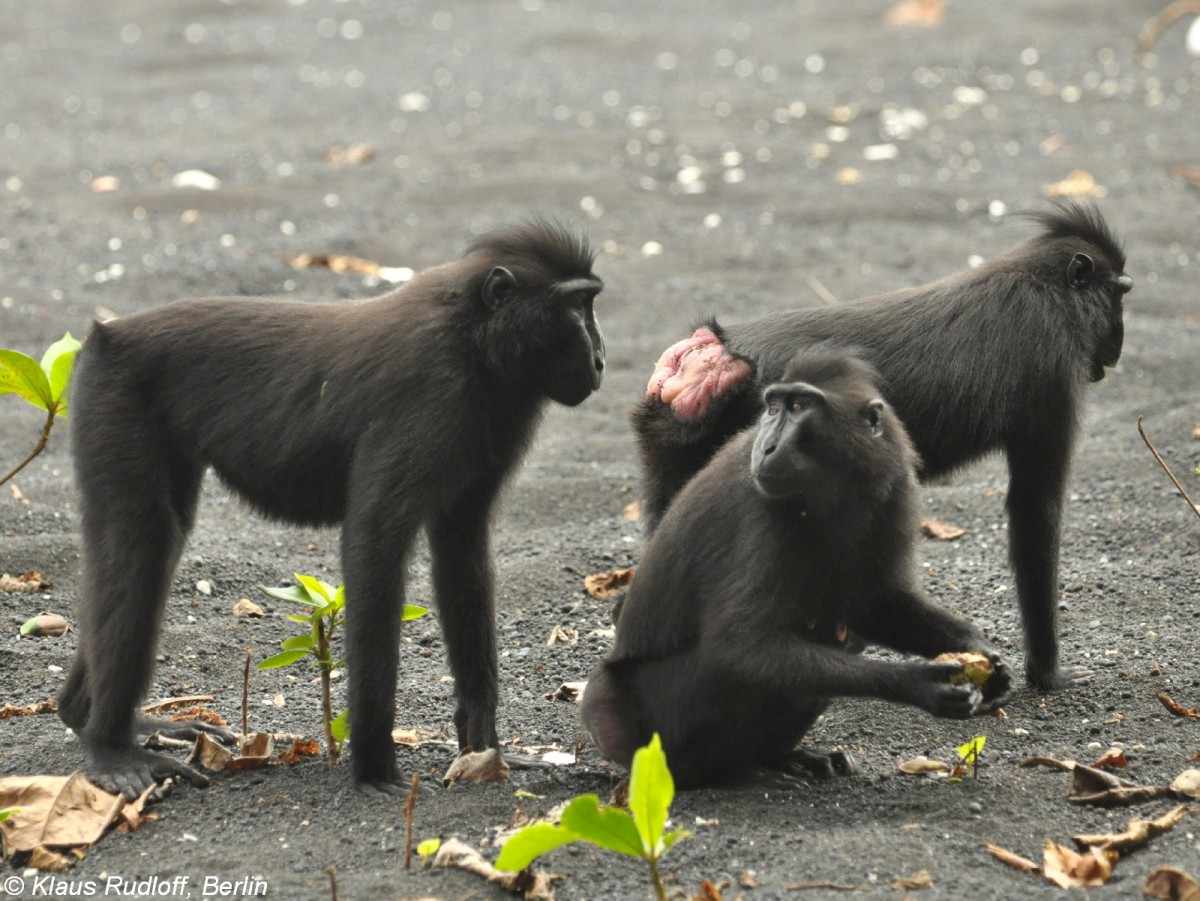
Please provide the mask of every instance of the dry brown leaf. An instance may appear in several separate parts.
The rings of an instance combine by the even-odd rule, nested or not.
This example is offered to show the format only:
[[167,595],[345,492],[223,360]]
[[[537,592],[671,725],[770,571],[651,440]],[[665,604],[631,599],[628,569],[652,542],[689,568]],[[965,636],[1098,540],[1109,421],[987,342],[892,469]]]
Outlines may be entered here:
[[378,275],[380,266],[377,262],[347,255],[338,255],[301,253],[296,255],[285,255],[285,262],[290,266],[297,269],[321,267],[326,267],[337,273],[350,272],[366,275]]
[[1043,861],[1043,871],[1047,879],[1063,888],[1082,887],[1096,887],[1106,885],[1112,875],[1112,868],[1119,856],[1116,852],[1104,851],[1097,848],[1090,848],[1087,852],[1080,854],[1047,838],[1045,842]]
[[562,700],[568,702],[577,702],[581,701],[587,684],[585,680],[581,682],[565,682],[554,691],[545,695],[546,700]]
[[550,636],[547,641],[547,646],[552,647],[560,644],[564,644],[573,647],[577,645],[579,640],[579,631],[573,627],[555,626],[552,631]]
[[57,713],[57,703],[54,698],[28,705],[20,706],[5,703],[0,709],[0,720],[21,716],[49,714]]
[[219,742],[212,738],[206,733],[201,732],[196,737],[192,750],[187,759],[188,764],[199,763],[203,768],[213,771],[222,771],[228,769],[234,757],[234,753]]
[[461,782],[476,784],[508,781],[511,772],[499,749],[493,748],[482,752],[464,751],[452,763],[442,780],[443,786],[449,788]]
[[1042,191],[1047,198],[1064,197],[1078,199],[1101,198],[1107,196],[1107,188],[1097,184],[1092,174],[1082,169],[1073,170],[1060,182],[1043,186]]
[[1160,689],[1156,689],[1155,695],[1162,705],[1169,711],[1177,716],[1200,719],[1200,711],[1195,708],[1186,708],[1176,702],[1168,695]]
[[182,696],[171,698],[145,705],[142,709],[144,713],[155,714],[184,707],[211,702],[216,699],[211,695],[194,695],[192,696]]
[[41,846],[33,848],[29,861],[29,866],[43,872],[64,872],[68,870],[74,865],[74,861],[63,855]]
[[13,776],[0,778],[0,809],[13,807],[19,810],[0,825],[8,855],[29,852],[38,846],[53,847],[86,847],[94,844],[113,823],[125,803],[122,797],[109,794],[88,781],[81,770],[67,776]]
[[641,501],[634,501],[624,507],[622,514],[623,519],[627,521],[638,521],[641,516]]
[[1122,750],[1118,748],[1111,748],[1098,760],[1091,765],[1095,768],[1123,769],[1128,767],[1128,762]]
[[[1169,169],[1171,175],[1178,177],[1189,183],[1196,185],[1200,185],[1200,167],[1194,166],[1180,166]],[[1198,426],[1196,431],[1200,431],[1200,426]]]
[[906,27],[936,27],[944,23],[946,5],[945,0],[904,0],[885,12],[883,19],[884,25],[891,28]]
[[281,765],[293,765],[306,757],[316,757],[321,756],[320,746],[315,739],[296,738],[278,754],[277,759]]
[[1161,797],[1170,793],[1171,789],[1164,787],[1153,787],[1141,786],[1101,770],[1078,764],[1072,770],[1072,784],[1066,799],[1075,804],[1089,804],[1102,807],[1125,806]]
[[1018,767],[1025,768],[1029,768],[1037,766],[1043,766],[1060,770],[1071,771],[1077,766],[1076,762],[1071,760],[1061,760],[1045,756],[1033,756],[1021,762]]
[[1153,820],[1145,820],[1135,817],[1129,820],[1123,833],[1095,834],[1084,834],[1073,836],[1072,839],[1079,848],[1097,847],[1106,850],[1122,852],[1143,846],[1153,838],[1164,833],[1177,825],[1187,812],[1187,805],[1180,804]]
[[1171,867],[1161,867],[1149,874],[1142,890],[1143,896],[1166,901],[1200,901],[1200,881],[1183,870]]
[[944,541],[949,541],[957,539],[966,533],[965,529],[947,524],[933,519],[921,519],[920,524],[921,531],[928,537]]
[[903,891],[918,890],[930,887],[934,884],[931,874],[926,869],[922,869],[912,874],[902,878],[890,884],[890,888],[896,891]]
[[344,148],[335,146],[327,151],[324,156],[326,162],[336,166],[346,166],[357,165],[376,156],[376,148],[369,143],[359,142]]
[[584,578],[584,586],[589,595],[597,600],[608,600],[614,596],[633,581],[635,571],[632,567],[624,569],[618,569],[608,572],[589,575]]
[[179,710],[167,717],[170,722],[184,722],[195,720],[214,726],[225,726],[229,723],[216,712],[200,705],[186,710]]
[[1194,799],[1200,799],[1200,769],[1187,769],[1179,774],[1172,782],[1169,788],[1177,794]]
[[812,882],[791,883],[784,888],[788,891],[794,891],[818,889],[827,889],[845,891],[866,891],[873,887],[868,884],[839,883],[830,881],[814,881]]
[[32,593],[48,591],[53,588],[53,584],[47,580],[37,571],[31,570],[17,576],[13,576],[7,573],[0,574],[0,593]]
[[705,879],[701,884],[699,893],[692,898],[691,901],[723,901],[722,888]]
[[415,728],[397,728],[392,731],[392,739],[394,743],[411,748],[415,748],[423,745],[441,742],[442,738],[439,732]]
[[475,849],[455,838],[444,840],[433,860],[434,867],[455,867],[476,874],[510,892],[524,895],[525,901],[554,901],[553,882],[561,880],[562,876],[541,872],[534,873],[531,869],[515,872],[499,872]]
[[928,774],[945,775],[950,773],[951,768],[948,764],[922,756],[919,756],[908,760],[903,760],[898,763],[898,767],[903,774],[916,775]]
[[1037,864],[1030,860],[1001,847],[988,843],[985,848],[996,858],[1009,866],[1026,873],[1036,873],[1041,869]]

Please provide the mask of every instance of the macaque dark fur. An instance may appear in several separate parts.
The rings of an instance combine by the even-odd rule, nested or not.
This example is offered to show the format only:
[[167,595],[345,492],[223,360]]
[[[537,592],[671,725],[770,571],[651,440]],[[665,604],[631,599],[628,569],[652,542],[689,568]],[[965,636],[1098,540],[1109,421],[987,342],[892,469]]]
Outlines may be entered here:
[[[776,384],[768,387],[761,423],[730,441],[675,499],[649,541],[617,622],[615,649],[590,675],[583,703],[584,722],[606,756],[627,767],[635,750],[659,732],[677,785],[684,788],[733,782],[798,764],[809,768],[818,756],[793,750],[834,696],[866,696],[918,706],[937,716],[963,718],[999,702],[1011,684],[1011,675],[976,627],[928,602],[915,583],[913,548],[916,532],[914,452],[899,420],[879,397],[877,373],[840,350],[803,350]],[[848,647],[851,636],[928,658],[947,651],[981,650],[992,655],[997,670],[983,697],[970,686],[949,684],[958,663],[884,660],[856,655]]]
[[1049,211],[1031,215],[1044,231],[986,265],[925,285],[838,306],[776,313],[752,322],[723,327],[707,322],[732,357],[750,362],[754,375],[723,396],[714,396],[700,421],[679,422],[668,405],[649,394],[632,414],[644,466],[644,514],[652,531],[676,493],[731,435],[751,424],[762,410],[761,388],[779,378],[795,350],[817,340],[855,346],[882,375],[885,396],[905,425],[920,456],[922,477],[946,474],[994,450],[1006,453],[1010,477],[1007,499],[1010,553],[1023,620],[1028,681],[1039,690],[1052,690],[1085,675],[1087,671],[1059,669],[1056,618],[1061,514],[1084,389],[1119,361],[1123,338],[1123,295],[1131,289],[1122,248],[1095,208],[1066,202]]
[[61,718],[81,736],[93,779],[130,797],[171,775],[204,785],[204,777],[182,764],[134,745],[135,731],[147,727],[134,708],[149,685],[163,610],[177,562],[194,520],[202,476],[210,465],[239,496],[268,517],[304,525],[342,524],[341,558],[347,597],[345,630],[353,776],[360,789],[400,792],[392,738],[406,567],[419,530],[426,529],[433,558],[434,589],[457,696],[455,723],[460,747],[495,748],[498,678],[489,529],[492,503],[525,452],[547,399],[574,407],[600,386],[605,347],[592,309],[601,287],[586,240],[553,221],[537,219],[482,236],[458,261],[426,270],[400,289],[365,302],[312,304],[249,297],[183,301],[94,327],[79,357],[73,381],[72,440],[82,511],[83,573],[79,614],[80,644],[59,701]]

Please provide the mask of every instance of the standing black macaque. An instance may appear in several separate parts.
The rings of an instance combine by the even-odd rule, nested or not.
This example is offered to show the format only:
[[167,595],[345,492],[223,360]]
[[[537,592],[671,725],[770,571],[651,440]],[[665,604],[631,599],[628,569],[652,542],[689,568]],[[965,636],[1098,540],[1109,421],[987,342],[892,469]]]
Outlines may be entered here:
[[[913,546],[916,533],[914,452],[901,423],[879,396],[874,369],[842,351],[815,348],[800,352],[779,383],[766,387],[760,425],[730,441],[680,493],[651,537],[617,622],[615,648],[590,675],[581,710],[587,727],[606,757],[628,766],[635,750],[659,732],[675,780],[682,788],[716,784],[798,764],[814,768],[821,755],[792,751],[835,695],[869,696],[917,706],[937,716],[964,718],[1000,702],[1012,684],[1009,672],[974,625],[933,605],[922,596],[914,578]],[[845,647],[850,635],[928,658],[947,651],[983,650],[997,667],[982,696],[974,687],[949,684],[958,663],[888,661],[857,656]]]
[[246,298],[188,300],[94,327],[81,353],[74,378],[72,441],[82,508],[83,573],[79,647],[59,701],[61,718],[83,739],[91,776],[104,787],[133,797],[154,782],[176,774],[203,785],[201,773],[135,745],[135,705],[149,684],[162,613],[176,564],[194,519],[202,475],[209,465],[238,494],[264,515],[309,526],[341,523],[353,776],[360,789],[400,792],[392,739],[406,566],[419,530],[425,527],[432,553],[434,587],[457,696],[455,722],[460,748],[495,749],[498,676],[489,527],[495,496],[526,450],[547,399],[575,407],[600,386],[606,353],[592,305],[603,284],[591,271],[594,256],[585,239],[553,221],[537,219],[480,237],[460,260],[424,271],[405,287],[364,303],[313,304]]
[[712,321],[662,354],[643,401],[632,413],[643,462],[645,511],[650,530],[659,522],[671,499],[729,437],[752,423],[762,409],[761,387],[779,379],[796,348],[819,340],[855,346],[882,375],[885,395],[905,425],[921,458],[923,477],[944,474],[997,449],[1006,453],[1010,476],[1008,496],[1010,554],[1023,618],[1028,682],[1047,691],[1086,675],[1085,669],[1060,670],[1055,629],[1061,513],[1084,387],[1118,362],[1123,344],[1123,296],[1132,288],[1121,247],[1098,211],[1088,206],[1065,202],[1054,210],[1032,215],[1044,232],[986,265],[933,283],[840,306],[776,313],[748,323],[723,328]]

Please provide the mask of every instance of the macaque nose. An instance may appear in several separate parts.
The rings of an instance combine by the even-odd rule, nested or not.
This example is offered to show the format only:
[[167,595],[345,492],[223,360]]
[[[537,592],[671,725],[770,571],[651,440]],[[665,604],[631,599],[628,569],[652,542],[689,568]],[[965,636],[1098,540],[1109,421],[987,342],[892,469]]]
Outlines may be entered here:
[[1132,288],[1134,284],[1132,278],[1126,275],[1122,275],[1116,278],[1116,282],[1122,294],[1128,293]]

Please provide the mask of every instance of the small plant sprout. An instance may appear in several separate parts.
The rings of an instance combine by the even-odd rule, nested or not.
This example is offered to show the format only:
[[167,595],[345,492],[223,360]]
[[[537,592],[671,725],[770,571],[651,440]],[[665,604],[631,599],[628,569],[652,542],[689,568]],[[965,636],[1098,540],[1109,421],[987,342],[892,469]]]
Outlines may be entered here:
[[14,815],[21,813],[21,808],[13,807],[0,809],[0,823],[4,822]]
[[536,823],[521,830],[506,842],[495,864],[497,870],[520,871],[545,852],[578,840],[586,841],[615,852],[647,860],[656,897],[662,901],[668,897],[659,873],[658,862],[676,841],[691,834],[680,827],[664,834],[668,811],[674,795],[674,784],[657,732],[648,746],[639,749],[634,755],[629,782],[629,812],[612,806],[601,807],[598,795],[589,793],[575,797],[563,811],[560,824]]
[[416,849],[421,858],[421,867],[428,866],[430,857],[438,851],[441,845],[441,839],[436,837],[424,840],[417,845]]
[[955,769],[954,773],[948,781],[960,782],[965,768],[972,778],[977,778],[977,765],[978,759],[986,743],[986,736],[980,735],[957,747],[957,751],[962,761]]
[[[331,648],[332,637],[344,620],[345,590],[343,582],[336,587],[312,576],[296,573],[297,585],[285,588],[258,586],[260,591],[270,598],[308,608],[308,613],[288,614],[288,619],[308,627],[308,633],[291,637],[282,642],[283,651],[262,661],[257,668],[261,670],[289,666],[307,658],[316,666],[320,675],[323,725],[327,744],[327,754],[330,764],[337,764],[342,744],[349,734],[348,710],[334,717],[332,712],[331,681],[333,670],[346,665],[344,660],[334,660]],[[429,612],[426,608],[405,604],[403,611],[404,621],[419,618]]]
[[82,345],[67,332],[63,338],[50,345],[39,362],[21,352],[0,348],[0,394],[16,394],[47,413],[39,441],[31,452],[16,467],[0,478],[0,484],[9,481],[43,451],[47,444],[56,417],[67,418],[68,388],[76,354]]

